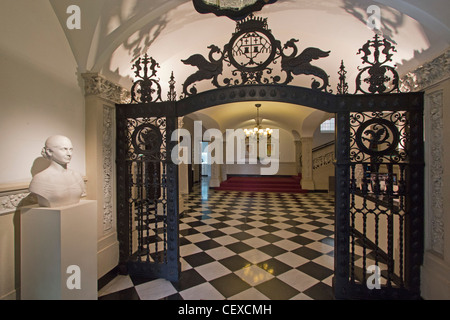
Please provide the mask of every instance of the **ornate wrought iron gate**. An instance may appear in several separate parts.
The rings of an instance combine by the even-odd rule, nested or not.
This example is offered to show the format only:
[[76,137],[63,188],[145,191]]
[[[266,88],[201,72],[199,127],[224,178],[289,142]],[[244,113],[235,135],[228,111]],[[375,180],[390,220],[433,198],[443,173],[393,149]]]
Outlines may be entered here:
[[342,97],[341,105],[346,107],[337,113],[336,191],[335,262],[335,297],[340,298],[420,298],[420,266],[422,262],[423,244],[423,187],[424,177],[423,146],[423,107],[421,94],[403,95],[397,95],[369,97],[365,99],[356,96]]
[[[177,142],[170,139],[177,126],[177,118],[211,106],[242,101],[275,101],[298,104],[336,114],[335,257],[334,289],[336,298],[420,298],[420,270],[423,252],[424,170],[423,139],[423,93],[400,93],[398,76],[394,68],[387,64],[391,59],[394,48],[389,42],[376,36],[362,47],[363,63],[369,65],[361,69],[356,81],[356,93],[350,96],[345,77],[345,67],[341,65],[337,96],[329,88],[328,75],[321,69],[310,64],[312,60],[327,57],[329,52],[314,48],[307,48],[297,56],[296,40],[292,39],[283,46],[273,36],[268,28],[266,19],[250,18],[237,23],[236,31],[224,49],[211,45],[208,59],[198,54],[182,61],[199,69],[184,81],[182,98],[177,102],[172,76],[168,101],[162,103],[160,86],[155,78],[157,63],[146,55],[133,65],[138,80],[132,86],[132,104],[117,106],[117,180],[118,228],[120,247],[120,264],[125,272],[150,277],[163,277],[173,281],[178,280],[180,269],[179,257],[178,198],[178,169],[169,155]],[[315,76],[310,89],[287,85],[298,75]],[[195,83],[209,79],[216,89],[197,94]],[[279,59],[279,74],[284,74],[284,78],[274,74],[270,64]],[[226,75],[223,69],[225,64],[234,68]]]
[[361,69],[356,79],[356,92],[364,95],[348,95],[339,97],[340,109],[337,113],[336,191],[335,274],[335,297],[340,298],[420,298],[420,269],[423,253],[424,169],[423,126],[423,93],[399,94],[399,77],[394,67],[387,65],[396,49],[386,39],[380,39],[377,34],[373,40],[369,40],[361,49],[363,63],[369,65]]
[[160,277],[172,280],[178,280],[180,270],[179,259],[178,231],[178,168],[171,160],[170,154],[174,144],[170,139],[172,133],[177,127],[177,119],[174,115],[174,104],[155,104],[117,106],[117,190],[118,212],[118,230],[120,242],[120,266],[124,272],[149,277]]

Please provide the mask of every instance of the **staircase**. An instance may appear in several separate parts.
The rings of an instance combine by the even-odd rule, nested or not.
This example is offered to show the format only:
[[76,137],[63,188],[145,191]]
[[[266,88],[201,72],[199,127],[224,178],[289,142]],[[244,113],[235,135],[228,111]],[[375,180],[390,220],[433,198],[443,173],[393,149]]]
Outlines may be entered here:
[[237,176],[231,177],[225,181],[223,181],[219,187],[214,188],[215,190],[238,191],[263,192],[269,192],[302,193],[307,193],[308,191],[302,189],[300,184],[301,178],[300,173],[298,176],[284,177],[275,177],[267,176],[253,177]]

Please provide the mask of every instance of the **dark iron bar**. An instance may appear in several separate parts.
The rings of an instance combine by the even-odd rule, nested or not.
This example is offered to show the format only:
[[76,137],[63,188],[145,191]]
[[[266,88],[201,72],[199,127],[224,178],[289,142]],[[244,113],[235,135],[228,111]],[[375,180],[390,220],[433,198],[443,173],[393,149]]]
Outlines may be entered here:
[[162,181],[163,191],[163,197],[162,201],[163,209],[163,237],[164,253],[164,257],[163,261],[167,264],[167,254],[166,256],[167,248],[167,222],[166,224],[167,218],[167,205],[166,201],[167,197],[167,180],[166,167],[167,165],[165,161],[162,165],[163,167],[163,171],[162,175],[163,177]]
[[403,272],[404,264],[404,256],[403,258],[404,252],[404,247],[403,249],[404,243],[404,234],[403,219],[403,215],[399,215],[399,232],[400,236],[399,243],[399,251],[400,249],[399,256],[399,271],[400,281],[400,285],[403,289],[404,285],[404,270]]
[[[355,227],[355,216],[356,212],[355,195],[355,190],[356,189],[352,188],[351,196],[350,211],[351,216],[350,237],[351,248],[350,253],[351,256],[350,261],[350,280],[353,284],[355,281]],[[356,187],[355,174],[355,165],[351,165],[352,186]],[[354,180],[354,185],[353,183]]]
[[128,217],[129,231],[128,235],[129,239],[128,241],[129,245],[129,254],[132,255],[133,253],[133,233],[134,225],[133,220],[134,202],[131,200],[133,199],[132,195],[134,183],[133,178],[133,162],[128,162],[128,182],[129,180],[128,187],[128,198],[127,196],[128,202],[128,208],[129,206],[128,212],[130,213]]

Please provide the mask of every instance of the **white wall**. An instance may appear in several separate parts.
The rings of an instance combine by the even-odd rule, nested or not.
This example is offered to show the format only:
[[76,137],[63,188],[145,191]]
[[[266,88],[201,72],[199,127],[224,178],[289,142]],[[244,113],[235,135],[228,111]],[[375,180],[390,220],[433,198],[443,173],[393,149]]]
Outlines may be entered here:
[[323,145],[335,140],[335,133],[324,133],[320,132],[320,125],[315,131],[313,137],[313,143],[312,147],[315,148]]
[[0,184],[20,182],[28,182],[31,178],[31,169],[36,158],[40,157],[40,152],[47,137],[56,134],[63,134],[70,138],[75,148],[71,168],[85,174],[84,139],[84,101],[82,91],[78,82],[76,64],[61,27],[49,3],[45,1],[33,1],[15,0],[2,3],[0,13],[0,68],[1,72],[0,95],[2,99],[0,123],[0,149],[10,155],[0,159]]
[[313,178],[316,191],[317,190],[329,190],[329,177],[335,176],[335,166],[333,162],[335,148],[335,144],[328,146],[314,152],[313,153]]
[[[274,128],[275,129],[279,129],[279,171],[274,175],[296,175],[295,143],[291,132],[288,131],[281,128]],[[237,144],[235,141],[235,158],[236,160],[234,164],[226,164],[227,171],[226,172],[227,174],[250,175],[259,175],[261,164],[237,164]]]
[[[74,157],[69,167],[85,175],[84,95],[78,81],[76,64],[61,27],[49,3],[45,1],[14,0],[0,2],[0,95],[1,99],[0,112],[0,149],[2,153],[0,160],[0,299],[15,299],[20,285],[20,215],[16,207],[27,194],[27,189],[33,173],[45,168],[45,161],[39,155],[47,137],[56,134],[66,135],[71,139],[74,146]],[[19,188],[21,193],[17,194]]]

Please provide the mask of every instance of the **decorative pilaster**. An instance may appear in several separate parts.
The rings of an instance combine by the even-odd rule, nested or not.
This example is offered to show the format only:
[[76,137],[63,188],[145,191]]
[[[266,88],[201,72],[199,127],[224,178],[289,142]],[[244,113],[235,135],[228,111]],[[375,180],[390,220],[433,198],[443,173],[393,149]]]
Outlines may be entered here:
[[113,110],[107,106],[103,106],[103,154],[103,203],[103,230],[106,231],[110,230],[113,226],[113,178],[113,163],[114,159],[113,148],[114,141],[113,130]]
[[[426,209],[428,213],[427,221],[430,225],[431,233],[428,237],[430,249],[440,254],[444,252],[444,227],[443,188],[444,158],[443,149],[444,140],[443,133],[443,106],[444,102],[443,91],[439,90],[425,96],[427,109],[425,111],[425,116],[428,140],[428,149],[426,161],[428,165],[428,174],[429,178],[428,187],[428,194],[430,200]],[[449,78],[450,78],[450,49],[438,57],[415,70],[405,75],[401,80],[401,91],[408,92],[425,90]]]
[[429,147],[429,170],[430,184],[429,188],[430,206],[429,205],[431,224],[431,232],[430,241],[431,249],[440,254],[444,254],[444,215],[443,180],[444,172],[443,163],[444,159],[443,146],[443,91],[441,90],[426,96],[428,104],[427,116],[430,122]]
[[215,187],[219,187],[221,182],[221,165],[215,162],[210,164],[211,170],[211,175],[209,185],[209,187],[213,188]]
[[295,145],[296,163],[296,171],[297,173],[301,173],[302,171],[302,144],[300,140],[296,140],[295,142],[294,140]]
[[97,73],[86,73],[81,76],[85,83],[85,123],[86,149],[87,199],[97,200],[97,224],[99,276],[104,275],[117,265],[118,261],[119,246],[117,239],[115,195],[115,104],[131,103],[131,95],[129,91],[119,85],[112,82]]
[[302,175],[301,184],[303,189],[311,190],[315,189],[313,178],[313,174],[312,151],[312,145],[313,137],[301,137],[302,155]]

